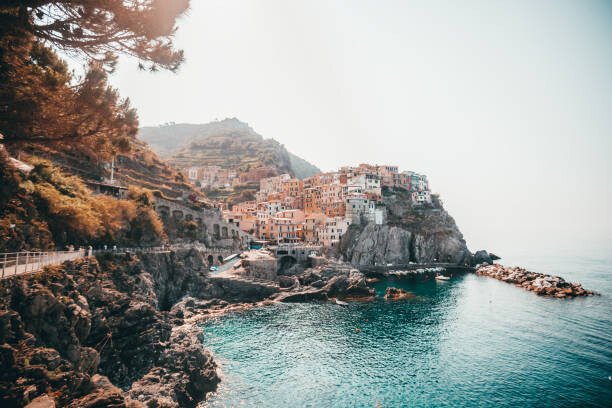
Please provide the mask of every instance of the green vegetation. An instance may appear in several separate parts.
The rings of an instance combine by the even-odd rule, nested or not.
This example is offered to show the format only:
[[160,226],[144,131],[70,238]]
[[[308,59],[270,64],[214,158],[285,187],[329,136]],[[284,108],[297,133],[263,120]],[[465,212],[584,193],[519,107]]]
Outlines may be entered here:
[[317,167],[305,160],[289,152],[289,155],[291,166],[296,177],[300,179],[304,179],[314,175],[322,171]]
[[130,188],[127,200],[116,200],[107,196],[92,196],[91,193],[78,177],[62,173],[57,167],[46,161],[33,158],[34,169],[27,175],[21,175],[14,171],[6,161],[0,163],[3,180],[7,180],[12,188],[4,198],[8,204],[0,209],[0,251],[41,250],[63,247],[70,244],[77,246],[95,245],[146,246],[160,244],[165,238],[164,227],[153,208],[153,198],[151,192],[136,188]]
[[[3,136],[0,147],[0,251],[62,249],[66,245],[156,245],[166,239],[162,224],[153,207],[151,194],[145,190],[156,188],[169,197],[196,194],[179,173],[162,162],[146,145],[135,138],[138,127],[138,118],[129,101],[108,84],[107,73],[114,69],[118,54],[126,54],[138,58],[140,68],[177,70],[183,60],[183,53],[172,45],[177,18],[187,10],[190,0],[118,1],[58,0],[51,1],[9,1],[0,4],[0,132]],[[116,200],[107,196],[93,196],[82,180],[100,181],[108,175],[108,162],[115,158],[120,182],[132,186],[126,200]],[[88,64],[86,72],[79,76],[72,74],[56,50],[83,58]],[[35,167],[28,175],[15,170],[9,161],[9,155],[22,158]]]
[[171,124],[155,127],[144,127],[139,130],[139,138],[146,142],[159,154],[169,159],[177,167],[216,165],[242,173],[263,166],[271,166],[277,169],[277,173],[287,173],[294,174],[301,179],[320,172],[318,168],[306,161],[288,152],[285,147],[273,139],[265,139],[254,131],[249,125],[234,118],[229,118],[224,120],[203,124]]
[[134,56],[140,60],[140,67],[144,69],[144,64],[149,64],[149,70],[155,70],[159,67],[175,71],[183,61],[183,52],[174,49],[172,40],[176,27],[176,20],[189,8],[189,0],[121,1],[65,0],[42,1],[38,0],[3,1],[0,7],[0,36],[11,35],[23,38],[36,38],[67,52],[76,54],[111,68],[115,65],[118,53]]

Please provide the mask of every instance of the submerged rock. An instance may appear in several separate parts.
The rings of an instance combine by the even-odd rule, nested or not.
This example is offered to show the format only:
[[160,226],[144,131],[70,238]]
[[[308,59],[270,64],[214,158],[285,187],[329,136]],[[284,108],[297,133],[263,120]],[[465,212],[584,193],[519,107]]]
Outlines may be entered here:
[[385,293],[384,298],[386,300],[402,300],[411,299],[415,297],[415,295],[400,288],[390,287],[388,287]]

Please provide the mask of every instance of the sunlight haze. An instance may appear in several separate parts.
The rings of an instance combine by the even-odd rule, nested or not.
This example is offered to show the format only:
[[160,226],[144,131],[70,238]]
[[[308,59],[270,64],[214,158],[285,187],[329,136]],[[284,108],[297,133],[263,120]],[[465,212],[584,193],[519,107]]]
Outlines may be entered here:
[[134,60],[122,59],[110,81],[137,107],[142,127],[167,123],[202,123],[233,116],[250,124],[261,136],[278,140],[290,151],[325,170],[362,162],[397,164],[401,169],[427,173],[432,190],[439,193],[464,235],[472,252],[483,247],[502,256],[521,252],[602,251],[612,249],[611,197],[612,99],[612,3],[572,1],[459,2],[447,1],[277,1],[195,0],[188,15],[180,21],[175,43],[186,52],[186,61],[176,74],[168,72],[140,73]]

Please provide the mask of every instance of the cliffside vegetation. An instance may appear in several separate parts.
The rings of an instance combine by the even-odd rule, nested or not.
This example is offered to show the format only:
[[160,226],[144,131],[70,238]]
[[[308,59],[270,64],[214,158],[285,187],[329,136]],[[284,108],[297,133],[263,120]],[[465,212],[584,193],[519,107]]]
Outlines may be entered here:
[[134,187],[130,188],[127,199],[117,200],[107,196],[93,196],[79,177],[66,174],[49,162],[33,158],[30,162],[35,166],[28,175],[17,172],[5,161],[0,162],[0,170],[3,182],[2,200],[4,205],[0,206],[0,251],[5,252],[24,250],[42,250],[54,248],[62,249],[66,245],[103,245],[146,246],[159,244],[166,238],[162,224],[154,210],[151,192]]
[[[114,69],[118,53],[128,54],[138,59],[140,68],[154,71],[161,69],[176,70],[183,60],[183,53],[172,45],[177,18],[187,10],[190,1],[104,2],[56,0],[42,1],[4,1],[0,7],[0,132],[3,136],[0,161],[0,250],[10,251],[61,248],[66,245],[114,244],[119,245],[155,245],[166,239],[161,222],[153,210],[149,193],[136,187],[154,188],[169,196],[196,194],[179,173],[165,164],[145,145],[136,139],[138,117],[129,100],[108,84],[107,73]],[[93,197],[83,181],[99,181],[110,174],[109,162],[116,157],[116,173],[121,182],[132,186],[125,201],[103,196]],[[57,50],[87,62],[86,72],[76,75],[58,55]],[[8,154],[20,158],[35,167],[30,173],[16,171],[9,163]]]

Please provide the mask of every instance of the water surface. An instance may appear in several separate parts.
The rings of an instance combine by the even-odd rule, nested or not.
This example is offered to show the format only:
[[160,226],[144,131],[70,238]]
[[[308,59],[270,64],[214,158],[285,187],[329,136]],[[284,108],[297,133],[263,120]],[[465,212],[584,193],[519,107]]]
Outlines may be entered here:
[[495,280],[470,274],[444,282],[433,281],[422,283],[391,282],[378,284],[376,289],[381,296],[387,284],[409,290],[417,296],[413,301],[353,303],[346,307],[329,303],[283,304],[260,308],[214,320],[204,325],[204,342],[214,353],[223,373],[223,380],[218,391],[205,405],[211,407],[353,407],[451,406],[455,407],[496,406],[509,407],[612,406],[612,306],[610,300],[610,263],[601,260],[576,258],[526,260],[522,263],[540,272],[557,274],[583,283],[586,288],[602,291],[603,296],[570,300],[548,299]]

